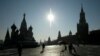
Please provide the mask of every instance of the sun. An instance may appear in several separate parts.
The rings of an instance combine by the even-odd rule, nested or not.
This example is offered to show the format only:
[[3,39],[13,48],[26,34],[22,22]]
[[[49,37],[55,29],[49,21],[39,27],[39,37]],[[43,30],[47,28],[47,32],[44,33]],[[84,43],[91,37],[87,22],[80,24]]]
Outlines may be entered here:
[[54,21],[54,15],[53,14],[49,14],[48,16],[48,20],[51,22]]
[[50,8],[50,13],[48,15],[48,19],[50,22],[54,21],[54,16],[52,12],[51,13],[51,9]]

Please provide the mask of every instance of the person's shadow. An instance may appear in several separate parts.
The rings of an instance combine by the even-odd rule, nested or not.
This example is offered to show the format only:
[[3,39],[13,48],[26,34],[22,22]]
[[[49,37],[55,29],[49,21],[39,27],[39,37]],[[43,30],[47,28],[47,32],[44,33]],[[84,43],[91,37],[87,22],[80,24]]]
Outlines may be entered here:
[[40,53],[42,54],[44,51],[43,49]]
[[71,53],[72,56],[80,56],[80,55],[75,53]]
[[73,54],[73,56],[79,56],[81,55]]

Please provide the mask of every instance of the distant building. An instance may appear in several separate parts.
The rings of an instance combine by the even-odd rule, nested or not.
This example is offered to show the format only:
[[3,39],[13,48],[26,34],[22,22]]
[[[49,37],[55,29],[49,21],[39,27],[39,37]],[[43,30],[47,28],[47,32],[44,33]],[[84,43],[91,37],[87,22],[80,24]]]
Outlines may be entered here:
[[61,38],[61,32],[59,30],[58,35],[58,40],[62,39]]
[[83,9],[83,6],[81,6],[81,10],[80,15],[79,23],[77,23],[77,31],[75,35],[72,35],[72,33],[70,30],[69,35],[65,36],[62,36],[61,38],[61,34],[59,30],[58,35],[58,36],[56,40],[52,41],[53,44],[58,44],[59,41],[62,41],[68,43],[73,42],[71,43],[78,44],[93,44],[100,45],[100,29],[91,31],[89,33],[89,26],[87,22],[86,23],[85,13]]
[[100,46],[100,29],[91,31],[90,32],[89,38],[90,37],[89,39],[90,43],[95,44],[99,44]]
[[[76,35],[72,35],[72,32],[70,30],[69,35],[61,37],[61,34],[59,30],[58,35],[58,37],[57,42],[62,41],[66,42],[67,43],[71,42],[74,43],[78,43],[79,42],[80,43],[88,41],[86,40],[89,39],[88,34],[89,36],[88,31],[89,33],[89,27],[87,21],[86,23],[85,13],[83,9],[83,6],[81,6],[81,10],[80,15],[79,23],[77,23],[77,31]],[[56,42],[56,41],[55,40],[55,42]]]
[[77,37],[80,38],[80,41],[81,39],[83,43],[85,41],[87,36],[88,36],[89,28],[87,21],[86,23],[85,13],[82,6],[81,5],[81,9],[79,22],[77,25]]
[[27,30],[27,24],[25,18],[25,17],[26,16],[24,12],[22,23],[21,21],[20,32],[19,37],[19,41],[23,46],[24,47],[36,47],[38,44],[35,39],[34,39],[32,30],[33,30],[32,26],[30,26]]
[[69,36],[72,36],[72,33],[70,29]]
[[7,32],[4,43],[4,46],[6,46],[10,44],[12,44],[9,46],[13,47],[17,47],[18,44],[21,44],[23,48],[24,47],[37,47],[38,45],[38,44],[35,39],[34,40],[32,29],[33,31],[33,29],[31,25],[27,30],[27,24],[25,18],[25,14],[23,15],[23,19],[21,23],[21,25],[19,31],[14,23],[11,27],[12,31],[11,32],[11,39],[10,37],[8,29]]
[[51,45],[52,44],[51,41],[50,37],[48,37],[47,45]]

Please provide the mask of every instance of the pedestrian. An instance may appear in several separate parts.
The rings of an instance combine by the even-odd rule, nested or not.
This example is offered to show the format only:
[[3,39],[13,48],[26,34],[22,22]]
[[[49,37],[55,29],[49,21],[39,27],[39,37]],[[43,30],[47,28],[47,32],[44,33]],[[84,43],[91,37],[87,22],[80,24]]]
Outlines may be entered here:
[[42,51],[44,51],[45,45],[43,42],[42,47]]
[[66,44],[65,46],[64,44],[65,49],[63,50],[67,50]]
[[43,42],[42,47],[42,51],[39,53],[43,53],[45,48],[45,44]]
[[22,54],[22,45],[20,43],[18,46],[18,52],[19,56],[23,55]]
[[[72,43],[70,43],[68,47],[69,47],[69,52],[70,54],[74,54],[75,53],[76,55],[77,53]],[[74,51],[74,53],[72,52]]]

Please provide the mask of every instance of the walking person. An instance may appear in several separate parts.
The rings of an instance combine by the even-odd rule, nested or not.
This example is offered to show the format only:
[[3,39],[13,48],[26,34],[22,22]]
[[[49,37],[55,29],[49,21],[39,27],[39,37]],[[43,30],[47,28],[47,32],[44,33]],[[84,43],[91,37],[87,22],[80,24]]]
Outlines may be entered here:
[[64,44],[65,49],[63,50],[67,50],[67,46],[65,45]]
[[20,44],[18,44],[18,52],[19,56],[23,55],[22,54],[22,45]]
[[42,47],[42,51],[39,53],[43,53],[45,48],[45,44],[43,42]]
[[[77,53],[72,43],[71,42],[68,46],[69,50],[69,53],[75,55],[73,54],[78,54]],[[74,50],[74,53],[73,52]]]
[[45,44],[43,42],[42,47],[43,52],[45,48]]

